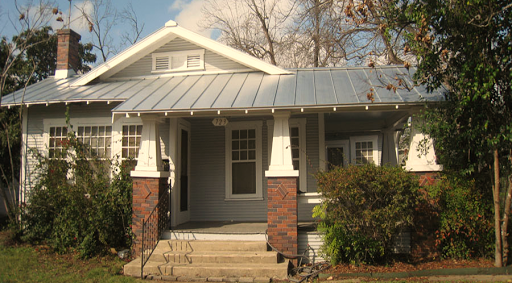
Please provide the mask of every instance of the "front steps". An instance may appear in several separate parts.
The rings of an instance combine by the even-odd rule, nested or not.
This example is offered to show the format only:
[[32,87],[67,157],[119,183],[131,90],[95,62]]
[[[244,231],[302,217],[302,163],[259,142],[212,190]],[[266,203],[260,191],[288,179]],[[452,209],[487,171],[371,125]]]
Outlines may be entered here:
[[[287,262],[278,263],[278,256],[276,252],[267,251],[266,241],[220,241],[194,240],[190,241],[182,240],[161,240],[144,268],[144,275],[157,276],[170,276],[180,281],[197,278],[208,279],[215,279],[222,278],[226,281],[237,281],[243,277],[245,282],[249,279],[268,282],[271,278],[278,279],[287,279]],[[140,257],[124,266],[125,275],[140,277]]]

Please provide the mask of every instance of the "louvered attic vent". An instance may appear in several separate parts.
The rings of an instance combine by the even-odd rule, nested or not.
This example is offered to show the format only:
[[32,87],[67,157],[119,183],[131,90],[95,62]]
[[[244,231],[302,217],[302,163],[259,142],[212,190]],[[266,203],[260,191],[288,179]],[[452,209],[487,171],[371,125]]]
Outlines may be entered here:
[[190,50],[184,51],[172,52],[152,53],[152,73],[172,72],[176,72],[196,70],[204,70],[204,48],[199,50]]

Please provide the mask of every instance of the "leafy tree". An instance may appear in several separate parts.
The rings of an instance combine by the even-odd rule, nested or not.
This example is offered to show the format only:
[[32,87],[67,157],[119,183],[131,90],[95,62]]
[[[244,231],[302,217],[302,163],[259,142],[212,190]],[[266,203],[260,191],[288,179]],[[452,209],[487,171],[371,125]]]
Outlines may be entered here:
[[[57,54],[57,34],[53,32],[51,27],[46,26],[39,29],[25,30],[8,42],[4,37],[0,44],[0,58],[5,64],[2,70],[4,87],[2,95],[21,89],[55,74]],[[21,147],[21,107],[9,109],[3,108],[0,111],[0,165],[1,187],[0,191],[11,220],[15,220],[14,213],[16,209],[17,185],[19,178],[20,158],[18,158]],[[80,65],[78,72],[84,73],[90,70],[89,64],[95,63],[96,55],[92,54],[92,44],[79,44]],[[16,46],[26,46],[28,47],[15,53]]]
[[434,0],[417,0],[407,4],[407,17],[418,27],[418,31],[410,34],[410,44],[418,59],[419,64],[416,79],[421,83],[425,83],[430,90],[443,86],[447,87],[446,102],[439,106],[429,108],[424,115],[427,131],[435,140],[436,153],[446,169],[472,175],[483,181],[489,192],[493,193],[495,240],[495,266],[502,266],[508,262],[508,230],[512,193],[512,48],[512,4],[505,0],[456,0],[452,1]]

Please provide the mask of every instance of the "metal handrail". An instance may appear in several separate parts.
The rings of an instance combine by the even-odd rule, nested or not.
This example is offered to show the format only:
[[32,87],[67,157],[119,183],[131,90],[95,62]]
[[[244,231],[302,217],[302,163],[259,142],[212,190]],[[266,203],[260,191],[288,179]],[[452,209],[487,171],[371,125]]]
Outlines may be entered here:
[[142,224],[141,247],[141,278],[144,278],[143,273],[144,275],[143,269],[150,257],[154,251],[158,243],[163,230],[167,228],[169,223],[170,215],[170,206],[169,191],[167,188],[147,218],[143,219]]

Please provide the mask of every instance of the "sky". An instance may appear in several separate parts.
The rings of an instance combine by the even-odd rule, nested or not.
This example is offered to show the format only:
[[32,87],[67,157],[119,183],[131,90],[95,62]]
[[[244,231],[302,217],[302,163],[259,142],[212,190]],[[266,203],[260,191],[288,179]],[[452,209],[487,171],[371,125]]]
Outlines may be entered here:
[[[111,0],[114,6],[120,11],[131,2],[140,23],[145,23],[142,38],[164,26],[167,21],[172,20],[176,21],[179,25],[195,32],[214,39],[218,36],[218,32],[213,32],[210,30],[204,30],[197,25],[203,18],[201,8],[205,0]],[[5,36],[10,39],[16,32],[10,19],[16,22],[19,15],[15,8],[15,2],[17,1],[18,5],[32,2],[35,6],[39,1],[37,0],[0,0],[0,36]],[[91,41],[91,35],[88,30],[88,27],[79,21],[73,21],[79,14],[78,10],[73,7],[71,13],[72,29],[81,34],[83,43]],[[58,8],[64,13],[63,18],[67,19],[67,15],[69,10],[69,0],[53,0]],[[114,37],[118,39],[128,25],[118,25],[113,32],[120,36]],[[54,30],[62,28],[62,23],[52,20],[51,24]],[[72,0],[72,5],[81,7],[84,3],[84,0]]]

